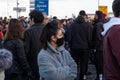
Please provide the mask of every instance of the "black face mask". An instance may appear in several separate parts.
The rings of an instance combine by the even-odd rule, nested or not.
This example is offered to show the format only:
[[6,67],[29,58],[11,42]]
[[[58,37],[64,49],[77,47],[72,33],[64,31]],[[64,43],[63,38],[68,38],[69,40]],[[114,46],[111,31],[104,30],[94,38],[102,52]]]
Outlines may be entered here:
[[63,45],[64,42],[64,38],[63,37],[58,39],[57,39],[56,43],[58,47],[62,45]]

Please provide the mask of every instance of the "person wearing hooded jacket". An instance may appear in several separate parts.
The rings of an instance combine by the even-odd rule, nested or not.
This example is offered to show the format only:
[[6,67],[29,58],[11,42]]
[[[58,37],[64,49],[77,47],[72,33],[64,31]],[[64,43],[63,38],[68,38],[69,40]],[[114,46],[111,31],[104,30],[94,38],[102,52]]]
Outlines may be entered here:
[[[87,22],[85,21],[84,17],[86,17],[86,15],[85,11],[81,10],[83,11],[80,11],[80,15],[76,18],[75,22],[71,25],[71,35],[70,44],[71,54],[73,58],[77,64],[78,68],[78,70],[79,76],[78,74],[79,80],[83,80],[84,76],[85,75],[86,75],[88,67],[89,53],[90,46],[91,40],[91,36],[92,32],[91,29],[92,31],[91,26],[93,25],[91,25]],[[79,74],[79,70],[80,68],[80,72]]]
[[120,0],[114,0],[112,6],[113,12],[115,17],[114,17],[109,20],[110,21],[104,24],[104,32],[103,30],[102,35],[104,36],[103,47],[104,45],[103,52],[104,55],[103,58],[104,69],[103,67],[104,73],[104,80],[120,80]]
[[103,78],[103,35],[102,37],[101,33],[104,29],[103,28],[104,21],[105,21],[103,17],[103,13],[100,11],[96,11],[95,13],[94,22],[93,26],[94,26],[93,30],[92,39],[93,43],[94,55],[95,61],[94,59],[96,69],[97,77],[97,78],[95,79],[100,80]]

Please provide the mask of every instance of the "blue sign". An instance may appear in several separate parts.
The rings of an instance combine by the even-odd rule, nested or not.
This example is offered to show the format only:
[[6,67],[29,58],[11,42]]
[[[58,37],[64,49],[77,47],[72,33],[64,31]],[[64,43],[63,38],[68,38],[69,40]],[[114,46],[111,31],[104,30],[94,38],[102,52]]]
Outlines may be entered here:
[[35,0],[35,9],[39,10],[45,14],[48,15],[48,13],[49,11],[48,12],[49,8],[48,10],[49,6],[48,8],[49,0]]

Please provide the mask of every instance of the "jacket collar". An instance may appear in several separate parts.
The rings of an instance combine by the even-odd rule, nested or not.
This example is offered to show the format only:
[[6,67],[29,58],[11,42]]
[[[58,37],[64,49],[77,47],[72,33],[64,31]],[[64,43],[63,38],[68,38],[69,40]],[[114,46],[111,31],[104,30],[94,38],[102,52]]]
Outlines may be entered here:
[[47,50],[50,50],[54,53],[58,53],[59,55],[60,52],[65,50],[66,49],[62,46],[61,46],[56,49],[53,47],[52,46],[49,42],[47,42],[48,48]]
[[42,25],[43,27],[43,24],[41,23],[36,23],[32,25],[31,28],[36,27]]
[[111,18],[109,22],[108,22],[103,25],[104,31],[101,33],[104,37],[105,35],[110,28],[115,25],[120,25],[120,18],[114,17],[112,18]]

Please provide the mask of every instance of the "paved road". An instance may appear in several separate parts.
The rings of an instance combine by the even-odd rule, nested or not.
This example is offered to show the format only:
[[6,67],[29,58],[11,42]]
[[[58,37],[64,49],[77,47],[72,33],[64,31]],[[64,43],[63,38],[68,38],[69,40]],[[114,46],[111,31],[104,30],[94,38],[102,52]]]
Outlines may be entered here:
[[91,64],[89,64],[88,71],[92,73],[91,75],[87,75],[87,79],[85,80],[95,80],[96,74],[95,76],[96,71],[95,70],[95,66]]
[[87,75],[87,80],[95,80],[96,76],[96,73],[95,66],[91,64],[89,64],[88,71],[92,73],[91,75]]

